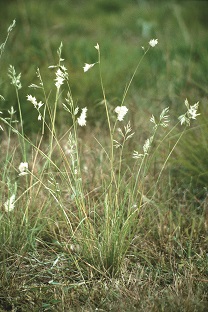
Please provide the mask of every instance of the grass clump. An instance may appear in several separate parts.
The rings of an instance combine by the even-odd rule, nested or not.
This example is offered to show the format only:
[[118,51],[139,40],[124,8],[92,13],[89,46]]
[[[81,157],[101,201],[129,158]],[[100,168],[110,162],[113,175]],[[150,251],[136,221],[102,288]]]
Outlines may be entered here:
[[[100,45],[96,44],[97,59],[90,64],[84,63],[84,73],[98,69],[102,96],[101,106],[105,114],[104,119],[107,125],[102,132],[91,128],[87,141],[81,138],[85,136],[84,130],[87,126],[88,108],[78,106],[74,100],[67,69],[62,56],[62,43],[57,51],[58,61],[55,65],[50,65],[48,71],[54,71],[52,84],[54,88],[48,94],[40,68],[36,71],[38,82],[30,84],[30,92],[26,92],[25,98],[35,111],[40,133],[29,136],[25,134],[21,103],[19,93],[22,89],[21,74],[16,73],[14,66],[9,67],[8,75],[15,90],[18,106],[19,123],[13,106],[8,111],[8,118],[1,114],[2,143],[5,153],[1,157],[2,166],[0,195],[2,200],[1,217],[1,267],[0,306],[5,310],[59,311],[66,309],[72,311],[90,310],[110,310],[114,311],[129,310],[157,311],[172,307],[179,312],[182,305],[184,311],[195,310],[204,311],[207,300],[207,263],[206,246],[207,216],[203,204],[199,214],[193,208],[192,204],[185,198],[176,198],[175,194],[176,190],[171,188],[171,179],[166,172],[167,164],[180,140],[192,121],[198,116],[198,102],[192,105],[185,99],[186,111],[180,118],[174,127],[170,126],[169,107],[163,108],[158,117],[154,115],[150,116],[150,131],[141,147],[136,142],[131,122],[127,120],[129,112],[127,97],[130,88],[142,61],[157,48],[158,40],[153,38],[143,50],[143,54],[125,88],[120,105],[114,107],[108,102],[102,75],[103,70]],[[67,113],[68,124],[60,128],[57,123],[57,110],[61,108]],[[180,124],[184,127],[176,134],[176,130]]]

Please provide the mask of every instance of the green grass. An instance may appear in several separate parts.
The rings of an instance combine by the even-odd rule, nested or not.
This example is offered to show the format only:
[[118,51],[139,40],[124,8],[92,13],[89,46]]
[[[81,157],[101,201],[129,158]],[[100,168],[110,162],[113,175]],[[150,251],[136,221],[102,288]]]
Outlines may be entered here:
[[[207,47],[206,36],[206,19],[204,15],[206,8],[205,2],[196,5],[192,2],[184,2],[179,5],[175,2],[161,3],[161,4],[149,2],[138,5],[133,1],[117,1],[114,9],[108,11],[106,1],[94,1],[86,4],[82,1],[74,3],[73,1],[50,1],[49,7],[46,1],[42,1],[38,6],[32,1],[23,1],[21,6],[16,2],[4,6],[1,11],[2,18],[6,15],[7,19],[1,18],[1,29],[5,29],[9,22],[16,18],[19,27],[15,28],[7,45],[7,54],[4,54],[1,70],[4,74],[1,78],[1,84],[5,91],[5,108],[10,104],[16,105],[14,95],[9,90],[6,75],[9,64],[15,64],[16,72],[21,72],[24,79],[25,94],[27,91],[26,87],[35,80],[35,72],[38,66],[45,78],[47,90],[51,91],[51,86],[47,67],[55,62],[56,56],[55,52],[61,40],[64,44],[63,56],[67,61],[67,66],[70,76],[70,83],[73,91],[74,99],[84,106],[88,105],[92,112],[90,119],[92,123],[102,122],[103,111],[100,109],[99,102],[102,98],[100,91],[100,86],[96,83],[97,75],[96,71],[91,72],[86,79],[82,72],[83,62],[94,63],[96,56],[96,52],[90,48],[98,42],[102,45],[103,67],[109,70],[103,70],[103,78],[108,100],[116,106],[121,100],[125,85],[142,54],[141,47],[151,38],[159,38],[160,45],[155,53],[145,60],[135,78],[129,94],[129,100],[134,103],[134,108],[151,109],[160,105],[178,107],[188,94],[196,100],[203,95],[206,88],[206,74],[207,70],[206,51]],[[35,116],[25,104],[23,108],[25,126],[28,130],[37,128],[35,124],[30,122]],[[194,10],[191,26],[189,21]],[[20,97],[24,99],[26,95],[21,93]]]
[[[206,311],[208,302],[208,266],[207,247],[208,243],[207,176],[206,76],[207,65],[206,54],[206,3],[186,2],[150,2],[96,0],[89,3],[82,1],[49,1],[41,1],[39,5],[32,1],[11,2],[2,8],[0,21],[2,32],[1,42],[5,41],[9,24],[15,17],[16,25],[9,36],[1,55],[0,93],[6,100],[1,102],[0,125],[5,129],[1,133],[0,216],[0,311],[198,311]],[[200,102],[199,110],[201,114],[196,121],[191,119],[191,126],[179,125],[178,116],[186,113],[185,97],[192,106],[196,101]],[[48,65],[63,65],[64,83],[60,88],[56,88],[57,68],[51,69]],[[128,111],[123,121],[118,121],[114,108],[121,105],[128,106]],[[87,107],[87,126],[81,127],[78,123],[82,107]],[[38,111],[27,97],[30,93],[45,104]],[[88,62],[96,65],[84,74],[82,66]],[[159,44],[152,49],[147,43],[153,38],[158,38]],[[28,170],[18,166],[22,163],[28,163]],[[133,153],[142,155],[137,159],[132,158]],[[36,84],[37,88],[27,88],[32,84]],[[93,47],[99,42],[98,51]]]

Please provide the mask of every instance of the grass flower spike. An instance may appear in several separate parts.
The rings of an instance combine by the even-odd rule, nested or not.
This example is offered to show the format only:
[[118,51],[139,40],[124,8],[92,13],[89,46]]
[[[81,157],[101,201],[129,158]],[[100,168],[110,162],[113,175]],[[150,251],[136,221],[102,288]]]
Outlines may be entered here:
[[95,49],[99,50],[99,44],[97,43],[95,47],[94,45]]
[[11,84],[15,86],[17,89],[21,89],[22,87],[20,80],[21,77],[21,73],[17,75],[15,70],[14,66],[10,65],[8,71],[8,76],[9,76],[11,80]]
[[34,106],[36,110],[37,110],[39,114],[38,116],[38,120],[41,120],[41,115],[39,109],[40,111],[40,109],[44,104],[44,103],[40,101],[41,102],[37,102],[36,98],[31,95],[27,95],[27,100],[31,102]]
[[62,84],[63,85],[65,79],[65,75],[64,74],[60,69],[59,67],[58,70],[56,72],[55,85],[57,88],[58,90]]
[[158,39],[152,39],[149,41],[149,45],[152,47],[155,47],[158,43]]
[[14,205],[15,199],[15,194],[12,194],[10,198],[8,199],[7,200],[4,204],[4,208],[6,212],[10,212],[11,211],[15,208],[15,203]]
[[44,104],[40,101],[41,102],[37,102],[36,98],[31,95],[27,95],[27,100],[31,102],[38,111]]
[[190,124],[190,120],[192,119],[196,119],[197,116],[201,114],[198,113],[197,115],[197,111],[199,106],[199,102],[195,103],[195,104],[190,106],[190,105],[187,99],[185,101],[186,108],[187,106],[187,111],[186,113],[182,115],[178,118],[181,124],[181,125],[185,124],[189,126]]
[[93,67],[96,63],[91,64],[85,63],[85,64],[84,68],[83,66],[84,72],[86,72]]
[[21,162],[18,169],[19,169],[20,173],[19,172],[19,176],[22,176],[28,174],[27,169],[28,171],[28,163],[26,162]]
[[124,117],[127,113],[128,112],[128,108],[125,106],[117,106],[114,111],[116,112],[118,116],[117,115],[117,120],[120,121],[122,121]]
[[87,108],[85,108],[87,107],[83,108],[80,116],[77,120],[79,125],[82,126],[86,126],[86,118]]
[[199,106],[199,102],[195,103],[194,105],[190,106],[191,107],[187,110],[189,111],[187,112],[190,119],[196,119],[197,116],[201,114],[197,114],[198,106]]
[[169,114],[168,116],[169,111],[169,107],[168,107],[164,109],[163,110],[160,115],[159,120],[160,121],[156,122],[156,119],[154,115],[151,116],[150,121],[151,122],[154,124],[154,129],[157,129],[158,126],[163,126],[161,127],[166,128],[169,124]]

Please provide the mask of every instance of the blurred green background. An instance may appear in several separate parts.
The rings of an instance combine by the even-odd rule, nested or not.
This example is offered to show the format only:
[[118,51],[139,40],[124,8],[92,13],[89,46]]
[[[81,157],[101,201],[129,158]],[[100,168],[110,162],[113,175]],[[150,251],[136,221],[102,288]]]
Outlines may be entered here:
[[[187,1],[103,0],[44,0],[40,1],[24,0],[0,1],[0,42],[4,42],[8,27],[16,18],[16,26],[10,36],[0,63],[0,93],[5,97],[6,101],[0,103],[1,109],[6,112],[12,105],[17,107],[15,92],[11,86],[7,73],[9,64],[14,65],[17,73],[22,72],[21,82],[23,87],[20,91],[20,98],[22,106],[25,131],[38,130],[37,121],[37,114],[31,104],[26,101],[26,95],[31,93],[43,100],[37,91],[27,88],[32,83],[38,83],[35,70],[39,67],[43,77],[47,93],[54,89],[54,79],[55,73],[47,67],[57,63],[58,58],[56,52],[62,40],[63,44],[63,57],[69,73],[71,87],[74,100],[81,107],[87,106],[89,110],[88,118],[92,125],[97,124],[104,124],[103,116],[102,95],[99,79],[98,66],[84,74],[83,69],[84,63],[93,63],[97,61],[97,52],[93,46],[98,42],[101,49],[103,80],[109,105],[114,107],[120,104],[125,87],[143,53],[141,46],[147,47],[149,39],[158,38],[159,44],[147,54],[136,75],[125,103],[131,108],[132,117],[136,122],[138,115],[145,110],[154,113],[160,111],[165,107],[169,106],[176,115],[184,109],[183,104],[186,97],[192,102],[199,101],[205,104],[207,93],[208,52],[208,21],[207,17],[208,1]],[[62,125],[65,118],[64,112],[59,112]],[[49,95],[52,101],[55,90]],[[60,111],[63,110],[60,104]]]

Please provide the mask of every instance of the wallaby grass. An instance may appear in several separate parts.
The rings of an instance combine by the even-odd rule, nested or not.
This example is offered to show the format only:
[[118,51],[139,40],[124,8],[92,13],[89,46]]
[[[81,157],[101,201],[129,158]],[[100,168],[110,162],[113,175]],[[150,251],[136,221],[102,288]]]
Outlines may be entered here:
[[[114,210],[105,208],[109,203],[103,191],[110,185],[109,164],[105,148],[109,146],[108,132],[99,140],[100,131],[95,129],[98,136],[94,143],[88,129],[86,133],[80,132],[78,141],[81,153],[80,163],[84,162],[86,169],[83,173],[83,179],[86,184],[85,189],[87,207],[84,211],[89,221],[86,228],[80,228],[83,210],[77,210],[78,204],[72,197],[62,171],[63,162],[67,153],[66,139],[55,140],[53,151],[54,160],[47,172],[41,174],[47,155],[39,150],[48,151],[47,136],[39,146],[40,139],[35,135],[36,145],[27,147],[30,156],[29,168],[33,168],[30,175],[19,177],[17,170],[22,154],[21,144],[13,137],[17,134],[11,134],[9,150],[7,154],[12,156],[8,158],[7,176],[17,180],[19,197],[26,191],[25,195],[17,201],[14,211],[5,214],[2,206],[1,223],[1,303],[2,311],[16,310],[23,311],[30,309],[34,311],[101,311],[160,311],[166,309],[173,311],[206,311],[207,299],[207,257],[206,252],[208,219],[206,198],[196,204],[188,195],[188,190],[181,195],[180,185],[174,185],[168,166],[155,194],[153,184],[157,181],[160,168],[168,154],[165,143],[144,181],[144,189],[149,192],[141,200],[139,213],[135,215],[133,237],[125,242],[127,250],[122,246],[122,237],[118,237],[119,229],[126,220],[128,212],[124,201],[115,219]],[[122,200],[125,200],[125,192],[129,187],[128,180],[134,172],[130,171],[131,160],[127,166],[129,172],[121,187]],[[30,189],[26,186],[28,182],[31,187],[34,183],[29,180],[40,174],[41,181]],[[117,255],[124,248],[124,256],[118,259],[109,247],[118,248]],[[8,195],[5,183],[1,183],[2,188],[1,192],[4,203]],[[9,140],[5,131],[2,146],[8,147]],[[117,221],[113,228],[105,222]],[[99,239],[99,235],[106,235],[105,239]],[[127,148],[125,159],[130,156]],[[136,142],[134,137],[129,147]],[[6,162],[2,154],[1,163]],[[119,268],[118,274],[112,268]],[[107,212],[114,213],[108,218]],[[70,221],[66,222],[66,213]],[[77,230],[70,229],[71,224]],[[50,188],[49,193],[45,185]],[[112,233],[106,233],[106,229]]]
[[[134,96],[131,97],[133,103],[128,104],[129,111],[122,122],[116,120],[114,109],[118,102],[108,101],[102,75],[107,67],[98,56],[98,64],[84,75],[101,75],[99,86],[99,104],[102,109],[102,123],[96,121],[93,127],[87,124],[86,128],[78,127],[75,111],[77,104],[72,95],[68,78],[61,88],[55,88],[53,79],[58,77],[48,69],[44,74],[50,78],[52,94],[45,88],[24,90],[24,79],[20,78],[23,89],[18,89],[19,79],[13,79],[19,112],[15,113],[8,107],[10,119],[4,119],[5,109],[2,116],[1,124],[5,131],[1,133],[1,150],[0,160],[2,168],[0,190],[2,203],[0,217],[1,226],[0,277],[0,310],[5,311],[194,311],[206,311],[208,300],[208,277],[207,238],[208,216],[206,191],[202,197],[195,196],[189,186],[181,184],[179,172],[174,176],[171,163],[172,151],[184,130],[184,126],[174,127],[177,114],[172,108],[166,115],[174,115],[168,128],[158,127],[154,133],[153,124],[148,122],[152,113],[150,109],[142,110],[130,124],[135,133],[126,143],[118,126],[124,135],[129,121],[134,115]],[[42,120],[37,121],[38,112],[34,110],[39,130],[39,134],[24,134],[24,117],[21,117],[22,104],[21,93],[25,96],[30,92],[46,104],[40,109]],[[14,210],[6,212],[5,202],[14,192],[16,196]],[[144,57],[149,60],[159,59],[161,50],[158,55],[157,46]],[[24,161],[29,163],[27,175],[20,175],[19,164]],[[160,123],[161,108],[155,107],[153,111],[156,122]],[[144,154],[141,159],[133,160],[132,155],[134,150]],[[35,81],[39,86],[41,81],[46,85],[40,69],[39,74]],[[63,126],[59,127],[59,110],[64,112]],[[186,127],[184,137],[199,126],[196,121],[192,129]],[[152,135],[154,139],[149,149],[146,144],[146,155],[143,148]],[[88,46],[94,64],[97,60],[95,55]],[[10,70],[10,75],[17,78],[19,74]],[[176,152],[178,158],[182,150],[183,146]],[[59,47],[58,56],[60,61],[62,55]],[[128,85],[131,73],[124,82]],[[125,104],[129,103],[124,91]],[[118,11],[119,1],[113,9]],[[64,111],[63,101],[68,111]],[[129,86],[134,89],[133,81]],[[183,108],[179,114],[185,113]]]

